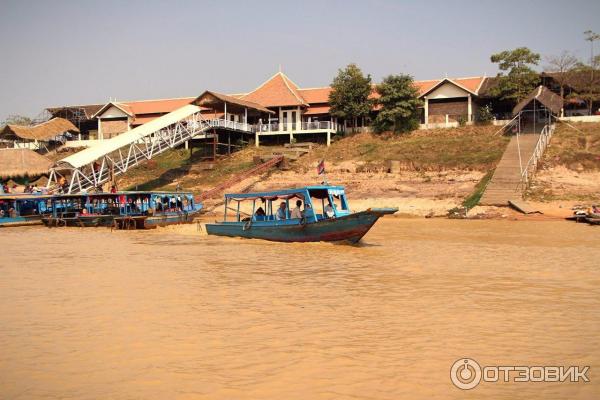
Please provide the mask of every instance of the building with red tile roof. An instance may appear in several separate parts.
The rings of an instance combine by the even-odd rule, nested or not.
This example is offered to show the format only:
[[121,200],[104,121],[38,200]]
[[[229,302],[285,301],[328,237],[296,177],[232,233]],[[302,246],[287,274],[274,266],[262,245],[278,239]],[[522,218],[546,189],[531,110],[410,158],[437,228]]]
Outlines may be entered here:
[[[274,112],[266,113],[261,117],[253,117],[249,122],[259,124],[259,131],[267,129],[266,133],[299,131],[306,127],[327,124],[329,130],[339,122],[331,113],[329,101],[331,87],[301,88],[282,72],[278,72],[250,92],[227,95],[228,99],[238,99]],[[444,78],[414,82],[423,101],[423,109],[421,121],[425,126],[436,124],[453,125],[462,119],[468,123],[473,122],[476,111],[483,101],[479,99],[479,92],[487,77],[468,77],[466,78]],[[152,120],[193,102],[195,97],[135,101],[112,101],[104,105],[73,106],[86,111],[85,117],[89,120],[97,120],[97,129],[88,129],[90,138],[108,138]],[[240,114],[230,113],[227,117],[234,121],[242,121],[245,117]],[[48,108],[53,115],[60,112],[64,115],[68,107]],[[374,87],[372,98],[378,97]],[[372,112],[377,113],[378,106]],[[367,125],[369,121],[360,121]]]

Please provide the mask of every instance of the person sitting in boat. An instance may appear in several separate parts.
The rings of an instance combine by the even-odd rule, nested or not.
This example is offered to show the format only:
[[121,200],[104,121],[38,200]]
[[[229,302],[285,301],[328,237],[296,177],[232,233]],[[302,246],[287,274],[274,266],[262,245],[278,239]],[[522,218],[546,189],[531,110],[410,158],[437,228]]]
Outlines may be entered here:
[[263,208],[261,207],[259,207],[255,212],[255,216],[263,217],[267,215],[266,214]]
[[302,204],[302,202],[301,200],[297,200],[296,203],[296,207],[292,210],[290,218],[293,219],[301,219],[303,216],[301,208]]
[[324,213],[326,218],[333,218],[335,215],[335,213],[331,203],[329,203],[325,206],[324,211]]
[[16,211],[15,209],[11,207],[8,211],[8,217],[11,218],[16,218],[17,214],[16,216]]
[[287,219],[286,204],[285,202],[281,202],[280,206],[277,211],[276,215],[276,219],[279,220],[283,220]]

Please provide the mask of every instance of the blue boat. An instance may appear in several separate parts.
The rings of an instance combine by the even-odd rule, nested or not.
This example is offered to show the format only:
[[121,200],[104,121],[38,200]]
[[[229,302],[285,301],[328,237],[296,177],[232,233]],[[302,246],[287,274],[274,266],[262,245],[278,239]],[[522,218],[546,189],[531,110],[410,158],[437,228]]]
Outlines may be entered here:
[[[364,236],[380,217],[397,212],[398,208],[373,208],[359,212],[351,212],[344,188],[340,186],[319,185],[278,191],[225,195],[224,221],[206,225],[207,233],[211,235],[251,238],[282,242],[343,242],[356,243]],[[228,212],[234,212],[233,220],[228,220]]]
[[42,224],[42,218],[51,213],[51,196],[47,195],[23,194],[16,194],[12,195],[9,194],[5,195],[0,195],[0,227],[8,227],[34,225],[38,225]]
[[42,218],[42,222],[49,227],[71,226],[76,227],[91,227],[108,226],[120,229],[148,229],[171,224],[191,223],[203,206],[196,203],[192,194],[188,192],[128,192],[58,195],[52,196],[51,203],[52,213]]
[[161,226],[192,223],[202,210],[202,204],[196,201],[192,193],[188,192],[123,192],[120,202],[130,205],[117,217],[115,217],[113,226],[119,229],[152,229]]

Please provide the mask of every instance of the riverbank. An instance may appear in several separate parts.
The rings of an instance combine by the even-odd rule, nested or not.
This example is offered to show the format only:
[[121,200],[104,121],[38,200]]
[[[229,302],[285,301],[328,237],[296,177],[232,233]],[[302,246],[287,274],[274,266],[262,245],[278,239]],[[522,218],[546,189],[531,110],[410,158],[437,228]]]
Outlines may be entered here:
[[[310,153],[289,164],[286,170],[273,169],[262,175],[251,177],[228,189],[229,192],[271,190],[317,184],[326,179],[329,183],[345,186],[354,209],[385,206],[398,207],[400,215],[438,217],[447,215],[449,210],[462,207],[466,199],[474,193],[478,184],[488,172],[494,169],[509,139],[496,134],[499,128],[491,126],[470,126],[460,128],[417,131],[402,135],[389,135],[357,134],[339,139],[330,146],[316,145]],[[600,159],[600,124],[579,124],[575,126],[560,124],[526,199],[549,216],[567,216],[571,207],[580,204],[587,205],[600,200],[600,172],[593,160]],[[253,166],[255,158],[278,150],[273,147],[248,147],[216,162],[201,161],[194,151],[176,150],[160,156],[131,171],[119,180],[119,187],[142,190],[173,190],[177,187],[197,193],[203,192]],[[508,208],[483,207],[477,206],[468,215],[480,218],[520,218]],[[222,202],[219,195],[204,201],[209,211]],[[322,176],[317,175],[316,166],[320,160],[325,160],[327,174]],[[395,161],[390,170],[390,161]]]

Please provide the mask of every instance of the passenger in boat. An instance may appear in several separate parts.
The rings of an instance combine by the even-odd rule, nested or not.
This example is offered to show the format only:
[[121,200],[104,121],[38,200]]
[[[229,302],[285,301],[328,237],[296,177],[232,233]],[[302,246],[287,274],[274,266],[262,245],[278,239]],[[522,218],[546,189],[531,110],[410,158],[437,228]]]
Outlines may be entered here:
[[17,214],[16,216],[16,211],[13,207],[9,208],[8,213],[8,217],[11,218],[16,218]]
[[297,200],[296,203],[296,207],[292,210],[290,218],[293,219],[301,219],[303,216],[301,208],[302,204],[302,202],[301,200]]
[[259,207],[255,212],[255,216],[259,216],[264,217],[266,214],[263,208],[261,207]]
[[335,215],[334,210],[330,202],[325,206],[324,211],[324,213],[326,218],[333,218]]
[[281,202],[276,214],[277,221],[278,220],[283,220],[287,219],[286,207],[286,203],[285,202]]

